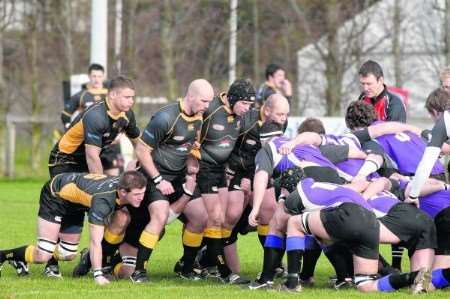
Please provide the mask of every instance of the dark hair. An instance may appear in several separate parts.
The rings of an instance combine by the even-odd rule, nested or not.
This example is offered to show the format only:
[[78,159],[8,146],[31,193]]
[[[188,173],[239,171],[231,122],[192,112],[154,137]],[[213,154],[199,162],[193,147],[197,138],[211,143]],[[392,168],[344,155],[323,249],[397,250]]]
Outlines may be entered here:
[[133,90],[135,90],[135,87],[134,82],[130,79],[123,76],[119,76],[109,81],[109,85],[108,87],[109,91],[115,90],[116,89],[120,89],[129,88]]
[[325,129],[323,124],[321,120],[317,118],[309,117],[304,120],[300,125],[297,130],[297,133],[300,134],[304,132],[314,132],[320,134],[325,134]]
[[267,79],[269,79],[270,76],[273,76],[276,71],[281,70],[285,70],[282,67],[276,64],[270,64],[266,66],[265,77]]
[[380,65],[376,62],[372,60],[369,60],[362,64],[362,65],[359,70],[359,75],[363,77],[366,77],[371,74],[374,75],[378,80],[380,77],[384,77],[383,71]]
[[363,128],[367,127],[373,123],[376,119],[376,113],[373,106],[361,101],[355,101],[350,103],[346,110],[345,121],[347,126],[350,130],[354,130],[356,128]]
[[100,71],[104,72],[105,71],[103,66],[99,64],[95,63],[94,63],[90,65],[88,69],[88,74],[89,74],[94,70]]
[[137,171],[133,170],[131,171],[126,171],[121,175],[118,186],[118,189],[123,189],[129,192],[133,189],[140,189],[144,188],[147,184],[147,180],[145,176],[141,173]]
[[450,107],[450,95],[447,91],[442,88],[438,88],[434,90],[428,95],[428,96],[426,100],[425,107],[428,111],[430,114],[434,110],[438,112],[443,112],[449,109]]

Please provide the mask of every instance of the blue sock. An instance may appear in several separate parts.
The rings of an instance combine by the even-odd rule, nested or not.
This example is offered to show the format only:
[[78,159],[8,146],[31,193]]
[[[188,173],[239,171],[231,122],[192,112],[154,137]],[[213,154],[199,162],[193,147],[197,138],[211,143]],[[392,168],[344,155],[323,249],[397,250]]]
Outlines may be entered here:
[[266,236],[264,247],[269,248],[273,248],[284,249],[284,239],[285,238],[274,235],[270,235],[270,234]]
[[444,277],[443,273],[443,269],[437,269],[432,271],[432,283],[436,289],[442,289],[448,286],[450,286],[450,282]]
[[305,237],[302,237],[295,236],[291,237],[287,237],[286,242],[286,251],[301,250],[305,250]]
[[378,280],[377,285],[378,291],[383,292],[390,292],[395,291],[395,290],[390,283],[389,279],[391,275],[388,275],[383,277]]

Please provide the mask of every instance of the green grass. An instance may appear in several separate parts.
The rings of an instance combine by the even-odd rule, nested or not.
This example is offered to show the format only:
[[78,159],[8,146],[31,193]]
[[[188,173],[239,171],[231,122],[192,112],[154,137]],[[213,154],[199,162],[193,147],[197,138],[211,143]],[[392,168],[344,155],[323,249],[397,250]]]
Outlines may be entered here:
[[[92,278],[72,279],[70,274],[75,262],[61,262],[64,278],[60,280],[50,279],[41,276],[43,265],[32,265],[30,269],[31,275],[25,278],[18,278],[10,265],[5,264],[0,281],[0,298],[109,298],[236,298],[291,298],[298,296],[313,298],[401,298],[410,296],[407,290],[388,294],[376,293],[367,295],[359,293],[355,290],[341,291],[335,291],[327,288],[327,279],[333,272],[329,264],[323,256],[319,261],[315,276],[317,282],[315,288],[307,289],[300,295],[279,293],[272,291],[251,291],[243,290],[236,286],[229,286],[211,281],[191,282],[181,281],[174,276],[172,269],[174,264],[181,254],[180,225],[176,223],[169,226],[165,236],[156,249],[149,264],[149,271],[152,283],[145,285],[132,285],[128,280],[114,282],[107,286],[103,287],[96,286]],[[0,181],[0,248],[8,248],[34,243],[36,238],[36,218],[40,189],[44,181],[34,180],[6,181]],[[254,278],[261,268],[262,258],[262,251],[255,234],[250,234],[239,239],[238,245],[242,264],[243,274],[249,277]],[[432,294],[424,295],[428,298],[448,298],[448,291],[439,291]],[[82,240],[81,248],[85,247],[88,238],[87,231]]]

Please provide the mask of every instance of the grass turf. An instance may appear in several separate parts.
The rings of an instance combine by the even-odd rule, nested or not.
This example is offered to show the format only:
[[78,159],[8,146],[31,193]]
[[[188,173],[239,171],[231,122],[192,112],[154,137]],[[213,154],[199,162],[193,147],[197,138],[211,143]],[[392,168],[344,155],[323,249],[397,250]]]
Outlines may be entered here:
[[[159,244],[152,257],[148,267],[151,279],[151,283],[144,285],[133,285],[129,280],[112,282],[109,286],[101,287],[95,285],[92,277],[74,279],[70,277],[75,262],[60,262],[64,279],[48,279],[42,275],[43,265],[30,265],[30,271],[31,275],[25,278],[17,277],[12,267],[5,263],[0,280],[0,298],[151,298],[292,298],[298,296],[313,298],[364,298],[368,296],[372,298],[400,298],[411,296],[407,290],[391,293],[362,294],[354,290],[335,291],[328,288],[327,283],[328,277],[334,273],[327,260],[322,255],[315,272],[316,286],[312,288],[305,288],[302,294],[289,294],[272,291],[253,291],[243,290],[237,286],[224,285],[212,280],[196,282],[183,281],[177,278],[172,271],[175,261],[180,257],[182,250],[180,235],[181,224],[175,223],[168,227],[165,237]],[[36,237],[36,218],[38,206],[39,194],[43,181],[23,179],[19,181],[0,181],[0,248],[10,248],[35,243]],[[256,234],[252,233],[246,236],[241,236],[238,243],[241,260],[242,274],[253,279],[261,269],[262,259],[262,252]],[[448,298],[448,291],[438,291],[431,294],[423,295],[429,298]],[[80,249],[86,246],[89,232],[85,229]],[[384,247],[385,256],[390,257],[389,249]],[[406,262],[403,267],[407,269]]]

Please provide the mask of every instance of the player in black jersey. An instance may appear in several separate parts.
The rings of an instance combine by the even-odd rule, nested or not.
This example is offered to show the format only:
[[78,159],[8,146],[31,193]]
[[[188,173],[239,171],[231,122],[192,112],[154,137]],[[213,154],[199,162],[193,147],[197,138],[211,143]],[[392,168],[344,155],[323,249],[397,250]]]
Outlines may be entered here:
[[[101,160],[101,154],[107,150],[116,139],[118,135],[124,132],[135,144],[140,132],[137,126],[134,114],[131,108],[134,103],[135,90],[134,83],[130,79],[120,76],[111,80],[107,100],[99,102],[91,106],[86,110],[75,118],[68,129],[51,151],[49,159],[49,170],[51,178],[60,173],[73,172],[86,172],[102,174],[104,171]],[[69,238],[72,233],[80,233],[83,225],[84,213],[79,212],[72,215],[66,218],[67,225],[64,225],[61,234],[65,234],[64,238]],[[55,259],[51,259],[46,268],[45,272],[46,276],[61,277]]]
[[69,128],[72,119],[74,119],[77,113],[80,113],[85,110],[92,105],[106,98],[108,90],[104,87],[103,83],[105,78],[104,70],[103,66],[94,63],[89,66],[88,71],[89,83],[83,86],[82,90],[73,95],[64,105],[64,109],[61,114],[61,119],[65,128]]
[[207,246],[206,255],[206,260],[211,261],[213,267],[216,264],[224,265],[223,250],[223,240],[230,236],[232,230],[223,230],[224,215],[226,211],[228,197],[227,190],[227,183],[225,173],[226,164],[230,156],[240,132],[242,123],[242,117],[251,107],[255,100],[255,92],[251,83],[247,80],[240,79],[233,82],[227,93],[222,93],[215,97],[204,115],[204,125],[203,123],[200,139],[200,147],[194,154],[199,162],[199,171],[197,175],[197,187],[193,197],[197,199],[202,198],[207,211],[208,219],[204,234],[204,242]]
[[[130,279],[136,283],[148,282],[148,278],[144,265],[149,258],[158,241],[160,235],[167,221],[169,214],[169,205],[177,200],[186,201],[191,199],[193,190],[185,189],[186,164],[202,125],[202,115],[207,109],[214,95],[213,89],[209,82],[203,79],[197,79],[190,84],[184,98],[159,110],[152,118],[143,132],[141,139],[136,148],[136,153],[141,167],[141,171],[149,179],[143,205],[141,206],[142,213],[149,213],[150,221],[140,235],[135,270]],[[187,223],[183,239],[184,249],[200,246],[202,235],[202,230]],[[193,217],[206,219],[206,213],[201,202],[194,200],[186,204],[184,212],[188,219]]]
[[54,255],[60,260],[71,260],[75,257],[81,233],[71,236],[77,238],[76,242],[66,240],[59,233],[64,224],[64,219],[76,211],[87,212],[90,229],[91,260],[94,271],[94,279],[99,284],[105,284],[110,282],[103,276],[101,269],[102,252],[101,243],[104,233],[104,226],[111,215],[117,210],[127,205],[138,207],[143,199],[147,182],[143,175],[135,171],[124,172],[121,177],[110,177],[98,174],[76,173],[65,173],[57,175],[44,185],[41,191],[38,218],[38,240],[36,246],[31,245],[19,247],[14,249],[0,251],[0,267],[6,260],[14,264],[43,263],[47,261]]

